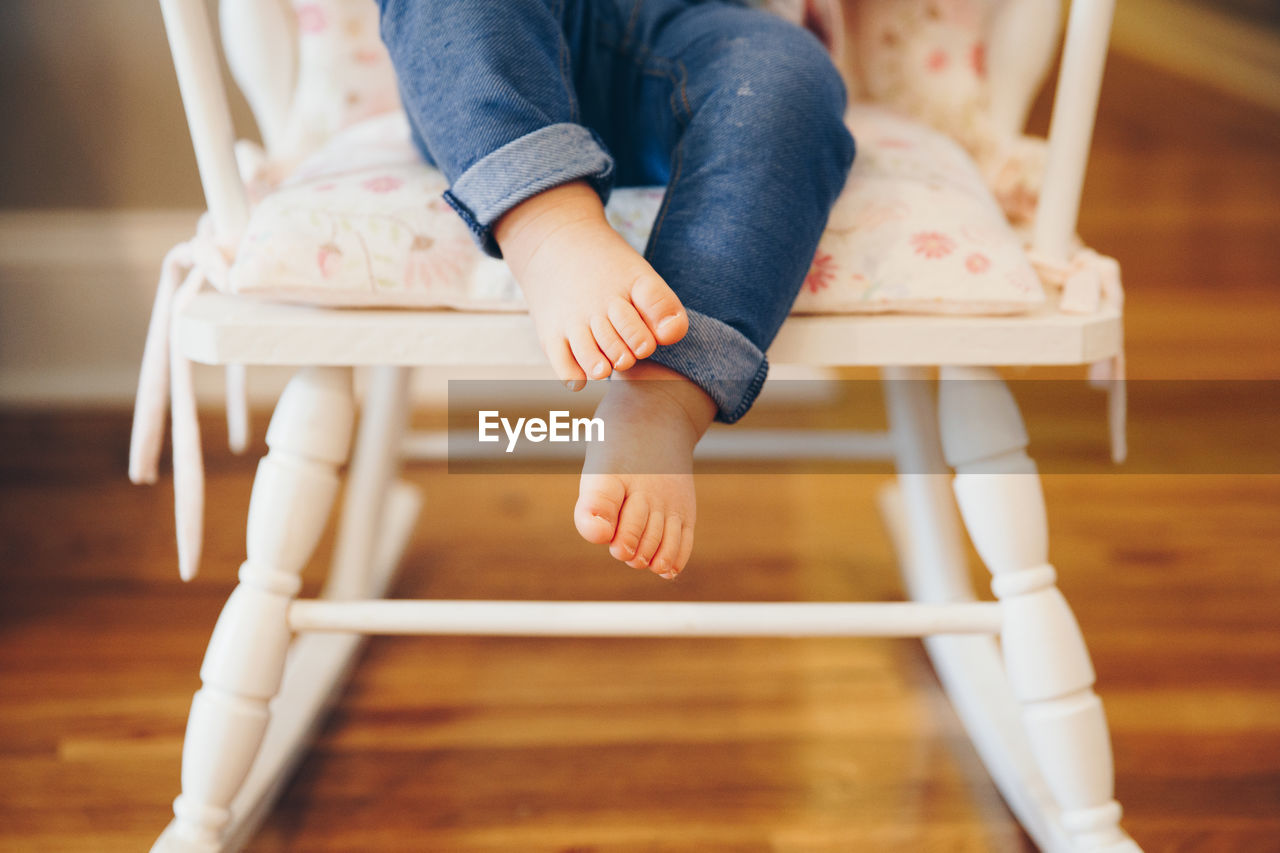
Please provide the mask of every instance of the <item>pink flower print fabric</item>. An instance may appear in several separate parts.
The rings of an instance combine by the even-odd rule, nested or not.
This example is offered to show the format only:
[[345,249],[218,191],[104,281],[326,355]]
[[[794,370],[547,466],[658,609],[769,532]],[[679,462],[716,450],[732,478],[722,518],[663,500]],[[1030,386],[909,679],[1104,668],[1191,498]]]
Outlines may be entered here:
[[922,231],[912,235],[909,241],[917,254],[925,258],[935,259],[944,257],[952,252],[955,246],[955,242],[944,234],[934,231]]
[[316,2],[305,2],[297,5],[295,9],[299,32],[305,36],[315,35],[324,32],[328,26],[328,15],[323,4]]

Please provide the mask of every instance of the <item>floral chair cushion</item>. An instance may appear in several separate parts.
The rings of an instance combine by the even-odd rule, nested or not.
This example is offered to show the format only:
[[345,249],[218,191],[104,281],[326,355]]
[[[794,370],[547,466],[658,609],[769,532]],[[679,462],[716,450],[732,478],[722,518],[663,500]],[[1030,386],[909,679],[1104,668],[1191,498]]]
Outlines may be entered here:
[[987,38],[993,13],[1002,0],[859,0],[853,11],[855,75],[859,98],[887,106],[916,118],[956,140],[980,162],[992,141],[984,120],[989,110],[986,61]]
[[[229,275],[230,290],[253,297],[334,306],[390,306],[505,311],[524,310],[521,295],[505,264],[480,253],[462,222],[440,197],[448,185],[442,174],[422,162],[413,149],[405,116],[396,111],[352,126],[299,166],[285,183],[257,204]],[[969,156],[947,137],[881,108],[858,105],[846,116],[860,146],[847,186],[836,204],[794,311],[806,313],[909,311],[935,313],[1017,313],[1042,304],[1045,294],[1019,242]],[[616,189],[606,211],[610,222],[637,249],[642,251],[662,197],[662,188]]]

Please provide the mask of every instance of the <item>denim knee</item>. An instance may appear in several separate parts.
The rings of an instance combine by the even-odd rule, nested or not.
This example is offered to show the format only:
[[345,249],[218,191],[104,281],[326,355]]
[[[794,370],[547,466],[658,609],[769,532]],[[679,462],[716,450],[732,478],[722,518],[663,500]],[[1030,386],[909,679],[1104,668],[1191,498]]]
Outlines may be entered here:
[[825,158],[833,175],[838,173],[840,188],[856,154],[854,141],[843,120],[848,98],[844,80],[824,47],[812,34],[781,20],[771,20],[754,34],[730,39],[720,47],[721,55],[715,59],[717,81],[714,90],[708,93],[700,109],[715,111],[717,119],[734,128],[741,146],[753,148],[760,144],[766,150],[801,150],[813,156],[829,155]]

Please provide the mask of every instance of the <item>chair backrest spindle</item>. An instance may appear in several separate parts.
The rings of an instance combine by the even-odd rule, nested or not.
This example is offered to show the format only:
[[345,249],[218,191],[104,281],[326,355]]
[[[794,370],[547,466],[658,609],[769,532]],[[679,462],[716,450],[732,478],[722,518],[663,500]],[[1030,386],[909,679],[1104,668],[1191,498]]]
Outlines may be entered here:
[[248,219],[248,202],[234,155],[235,136],[208,16],[203,0],[160,0],[165,25],[206,199],[217,236],[221,241],[234,242],[244,230]]
[[1076,227],[1113,15],[1115,0],[1072,0],[1064,49],[1055,96],[1049,136],[1051,143],[1033,231],[1032,247],[1045,258],[1065,259],[1070,255]]
[[993,17],[988,33],[987,61],[990,87],[990,115],[994,130],[1001,135],[1012,137],[1024,132],[1029,111],[1050,67],[1061,32],[1061,0],[1004,0]]
[[297,77],[297,17],[288,0],[220,0],[219,17],[224,53],[232,75],[251,108],[268,154],[275,152],[282,143]]

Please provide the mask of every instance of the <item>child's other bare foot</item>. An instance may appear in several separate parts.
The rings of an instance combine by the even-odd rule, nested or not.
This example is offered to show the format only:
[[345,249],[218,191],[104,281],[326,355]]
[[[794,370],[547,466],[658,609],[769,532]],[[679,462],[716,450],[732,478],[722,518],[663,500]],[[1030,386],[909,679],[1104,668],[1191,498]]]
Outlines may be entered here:
[[595,414],[604,420],[605,442],[589,445],[573,519],[579,532],[589,543],[609,545],[610,555],[636,569],[646,569],[666,579],[674,579],[684,568],[692,551],[696,509],[692,467],[693,449],[713,419],[717,407],[703,390],[681,375],[654,363],[642,363],[615,378]]
[[608,224],[598,194],[586,183],[577,181],[547,190],[510,209],[497,223],[493,233],[527,300],[542,346],[559,378],[574,391],[584,386],[587,378],[603,379],[616,370],[626,370],[653,353],[658,344],[674,344],[686,334],[689,320],[678,298],[651,266]]

